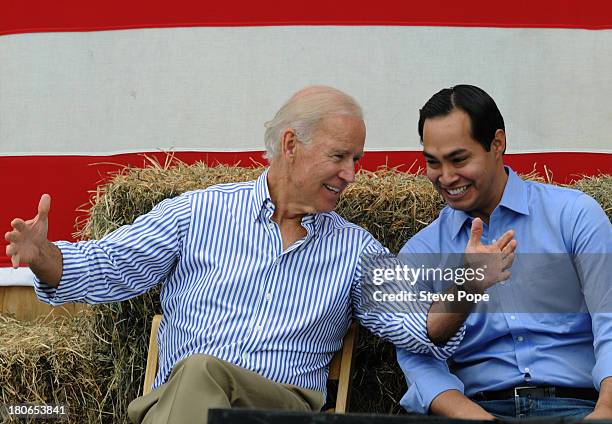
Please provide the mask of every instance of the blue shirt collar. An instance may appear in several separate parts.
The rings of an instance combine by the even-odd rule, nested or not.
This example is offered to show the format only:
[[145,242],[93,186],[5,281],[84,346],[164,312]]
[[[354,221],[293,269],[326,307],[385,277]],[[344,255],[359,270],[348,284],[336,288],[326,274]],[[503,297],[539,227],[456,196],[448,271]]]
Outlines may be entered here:
[[[528,195],[525,183],[509,166],[504,166],[505,169],[508,174],[508,179],[505,186],[501,201],[497,207],[503,207],[523,215],[529,215]],[[472,217],[463,211],[453,209],[447,206],[447,209],[450,210],[451,217],[450,222],[453,240],[457,237],[463,226],[468,219],[471,222]]]
[[506,166],[505,169],[508,174],[508,178],[501,201],[499,205],[523,215],[529,215],[529,209],[528,194],[525,182],[510,168]]

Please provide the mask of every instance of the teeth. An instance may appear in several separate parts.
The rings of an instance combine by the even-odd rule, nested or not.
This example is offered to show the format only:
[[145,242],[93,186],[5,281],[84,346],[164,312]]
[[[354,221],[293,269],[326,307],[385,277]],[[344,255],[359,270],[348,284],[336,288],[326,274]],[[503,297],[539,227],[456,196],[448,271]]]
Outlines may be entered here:
[[340,189],[338,188],[336,188],[327,184],[324,184],[325,187],[330,190],[336,193],[339,193],[340,191]]
[[468,186],[467,185],[456,189],[447,189],[448,192],[452,195],[458,195],[466,191],[466,190]]

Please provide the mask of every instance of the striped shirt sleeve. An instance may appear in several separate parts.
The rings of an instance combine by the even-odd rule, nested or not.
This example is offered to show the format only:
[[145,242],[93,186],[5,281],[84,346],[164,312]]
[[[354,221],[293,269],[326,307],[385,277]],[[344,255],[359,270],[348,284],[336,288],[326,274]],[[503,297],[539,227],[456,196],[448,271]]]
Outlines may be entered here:
[[63,259],[63,272],[58,288],[53,288],[36,279],[35,289],[40,299],[52,305],[57,305],[68,302],[101,303],[124,300],[142,294],[165,279],[176,263],[180,254],[184,237],[189,227],[190,217],[190,197],[188,193],[178,197],[162,201],[148,213],[137,218],[132,225],[123,226],[102,239],[73,243],[60,241],[55,243],[61,251]]
[[[378,302],[373,299],[373,293],[376,289],[367,275],[372,271],[371,267],[381,265],[387,268],[391,268],[400,263],[378,242],[372,237],[363,250],[356,270],[352,293],[352,302],[355,316],[363,326],[370,330],[375,335],[391,342],[399,348],[403,348],[415,353],[430,354],[439,359],[444,360],[448,358],[455,352],[465,333],[465,324],[457,332],[444,346],[435,345],[429,338],[427,331],[427,315],[432,302],[426,301],[404,301],[399,303],[387,302]],[[403,284],[402,288],[413,293],[418,297],[415,287]],[[385,260],[377,259],[370,259],[383,256]]]

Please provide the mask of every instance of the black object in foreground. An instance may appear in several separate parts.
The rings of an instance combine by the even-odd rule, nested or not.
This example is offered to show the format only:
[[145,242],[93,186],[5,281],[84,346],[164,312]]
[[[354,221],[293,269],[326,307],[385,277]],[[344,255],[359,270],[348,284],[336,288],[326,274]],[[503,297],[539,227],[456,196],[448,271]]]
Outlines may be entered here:
[[[210,409],[208,419],[208,424],[334,424],[414,424],[418,423],[435,424],[463,424],[468,423],[473,424],[484,423],[489,424],[493,421],[461,420],[435,416],[411,415],[398,416],[367,414],[342,414],[277,411],[268,411],[241,409]],[[551,423],[556,424],[581,422],[575,418],[551,417],[537,418],[517,420],[499,420],[494,422],[509,423],[536,424]],[[600,423],[612,423],[612,421],[596,421]]]

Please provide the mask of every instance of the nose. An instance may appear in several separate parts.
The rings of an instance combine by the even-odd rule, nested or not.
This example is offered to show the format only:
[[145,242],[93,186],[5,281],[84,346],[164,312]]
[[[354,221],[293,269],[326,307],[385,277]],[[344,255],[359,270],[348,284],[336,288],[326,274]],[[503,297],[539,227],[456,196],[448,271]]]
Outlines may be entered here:
[[439,184],[445,187],[449,187],[453,185],[453,183],[457,181],[459,177],[455,172],[453,168],[454,167],[443,165],[438,179]]
[[340,172],[339,177],[343,180],[347,182],[349,184],[354,182],[355,180],[355,164],[351,161],[346,165],[344,166]]

